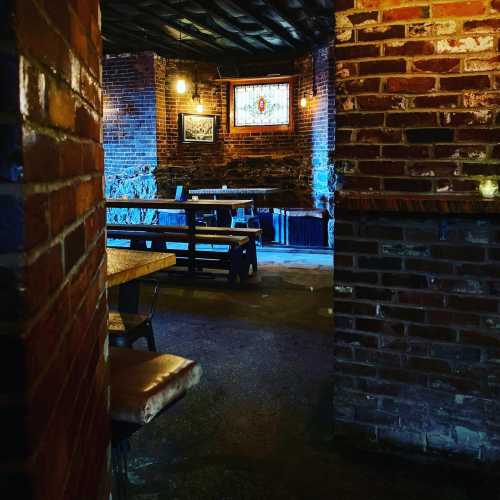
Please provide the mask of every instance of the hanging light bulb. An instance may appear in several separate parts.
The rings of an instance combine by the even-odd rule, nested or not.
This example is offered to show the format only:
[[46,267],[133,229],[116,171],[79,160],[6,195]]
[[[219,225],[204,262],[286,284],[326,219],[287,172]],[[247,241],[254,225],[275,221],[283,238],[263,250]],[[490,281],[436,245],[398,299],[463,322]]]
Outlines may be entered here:
[[203,114],[204,108],[204,107],[202,103],[200,101],[196,106],[196,112],[201,114],[202,112]]
[[176,83],[176,87],[177,93],[182,94],[184,94],[186,91],[186,83],[185,79],[181,78],[179,78]]
[[300,104],[301,108],[306,108],[307,106],[307,99],[305,93],[302,98],[300,100]]

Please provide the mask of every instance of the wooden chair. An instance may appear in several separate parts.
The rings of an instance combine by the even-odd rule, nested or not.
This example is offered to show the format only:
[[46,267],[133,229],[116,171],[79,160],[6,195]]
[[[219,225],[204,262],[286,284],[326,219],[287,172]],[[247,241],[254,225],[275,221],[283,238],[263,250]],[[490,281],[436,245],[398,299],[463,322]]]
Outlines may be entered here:
[[149,315],[124,313],[119,311],[110,311],[108,319],[108,328],[110,340],[110,345],[117,347],[123,347],[132,348],[134,343],[138,340],[142,338],[146,340],[149,351],[153,352],[157,351],[152,322],[155,310],[155,306],[159,291],[159,283],[155,280],[148,280],[155,284],[153,296],[151,301]]
[[110,412],[112,420],[112,464],[114,480],[114,499],[123,500],[128,499],[128,452],[130,448],[129,438],[135,432],[151,421],[173,404],[181,399],[189,389],[199,382],[202,372],[201,367],[195,362],[178,356],[112,347],[110,351],[110,387],[111,391]]

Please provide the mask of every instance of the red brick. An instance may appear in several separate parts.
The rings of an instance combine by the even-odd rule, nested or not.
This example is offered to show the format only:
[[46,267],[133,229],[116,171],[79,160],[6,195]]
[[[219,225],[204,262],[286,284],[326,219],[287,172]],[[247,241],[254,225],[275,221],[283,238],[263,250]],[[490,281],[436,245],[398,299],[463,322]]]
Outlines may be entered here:
[[360,110],[374,111],[385,110],[397,110],[404,109],[405,103],[404,98],[399,96],[380,95],[374,94],[376,95],[365,95],[357,97],[358,106]]
[[487,33],[494,33],[500,31],[500,18],[491,18],[489,19],[467,21],[464,22],[464,32]]
[[349,80],[343,83],[347,92],[350,93],[378,92],[380,85],[380,78],[366,78],[362,79]]
[[380,179],[372,177],[350,176],[345,176],[344,183],[344,189],[349,190],[364,191],[373,190],[377,191],[380,190]]
[[397,179],[386,178],[384,181],[384,189],[388,191],[411,192],[428,192],[432,191],[432,184],[429,180],[405,179]]
[[441,90],[455,91],[471,89],[476,90],[482,90],[489,89],[491,85],[489,77],[485,75],[479,75],[475,76],[449,77],[441,78]]
[[471,1],[460,1],[449,3],[445,3],[433,4],[432,9],[432,15],[437,18],[444,17],[463,17],[480,15],[485,13],[485,2],[482,0],[475,0]]
[[419,96],[414,98],[413,103],[414,108],[453,108],[458,106],[459,100],[459,95],[444,95],[433,95]]
[[75,206],[75,193],[72,186],[67,186],[51,193],[50,192],[49,200],[49,204],[51,227],[51,233],[53,237],[59,234],[65,226],[74,221],[76,215]]
[[415,77],[411,78],[391,77],[386,80],[386,92],[405,93],[420,93],[429,92],[435,90],[435,78],[429,77]]
[[484,143],[500,143],[500,129],[496,128],[466,128],[457,130],[456,135],[456,140],[459,141],[475,142]]
[[336,158],[375,158],[379,156],[380,151],[378,146],[364,145],[357,146],[357,145],[352,146],[348,145],[340,145],[336,150]]
[[456,58],[445,58],[441,59],[426,59],[416,60],[413,62],[413,66],[416,72],[444,73],[450,73],[459,72],[460,66],[460,59]]
[[428,112],[423,112],[419,113],[413,112],[409,112],[405,113],[388,113],[386,120],[386,125],[390,127],[408,127],[437,126],[437,118],[436,113]]
[[387,60],[382,60],[364,61],[359,63],[359,74],[362,75],[378,74],[391,73],[404,73],[406,70],[406,61],[403,59],[385,59]]
[[429,41],[408,41],[403,43],[401,42],[394,42],[385,44],[384,52],[385,56],[417,56],[430,55],[434,54],[434,46],[433,42]]
[[401,161],[393,161],[382,160],[378,161],[360,161],[358,167],[360,173],[367,175],[394,176],[400,176],[404,175],[404,171],[405,163]]
[[367,45],[357,46],[337,46],[335,49],[335,56],[337,60],[344,60],[357,59],[371,57],[376,57],[379,55],[380,51],[379,47],[375,45]]
[[383,146],[382,151],[382,157],[387,158],[396,158],[400,159],[415,158],[428,158],[430,155],[430,150],[428,146],[415,146],[395,145],[393,146]]
[[402,136],[402,131],[399,129],[363,129],[358,132],[357,137],[357,141],[363,143],[397,143],[401,142]]
[[52,126],[72,131],[75,126],[75,104],[74,99],[69,88],[62,84],[57,84],[56,82],[52,81],[49,86],[48,101],[48,108],[49,116]]
[[395,25],[391,26],[381,26],[369,27],[362,29],[358,30],[358,38],[360,42],[375,41],[393,39],[399,39],[404,38],[405,34],[405,27],[402,25]]
[[389,22],[414,19],[421,19],[429,17],[429,7],[403,7],[397,9],[387,10],[383,12],[383,22]]
[[50,136],[36,132],[26,127],[23,131],[24,152],[23,150],[24,160],[24,179],[28,182],[45,181],[59,178],[61,174],[59,166],[59,155],[58,142]]

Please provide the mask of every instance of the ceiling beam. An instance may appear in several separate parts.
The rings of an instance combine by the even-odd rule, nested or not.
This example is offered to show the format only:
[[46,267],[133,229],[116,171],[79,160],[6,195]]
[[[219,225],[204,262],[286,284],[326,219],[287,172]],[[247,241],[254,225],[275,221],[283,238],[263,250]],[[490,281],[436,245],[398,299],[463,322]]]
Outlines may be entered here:
[[[241,40],[245,35],[244,31],[243,33],[243,28],[237,20],[229,15],[225,10],[221,8],[212,0],[194,0],[191,2],[203,8],[207,11],[207,15],[211,16],[211,12],[212,13],[223,19],[226,23],[234,28],[240,32]],[[263,45],[272,50],[276,50],[276,47],[259,36],[256,36],[251,38],[253,38]],[[217,21],[212,21],[215,23]]]
[[310,17],[331,17],[333,20],[333,7],[329,8],[324,8],[326,7],[320,6],[316,1],[316,7],[312,6],[309,1],[303,0],[297,0],[300,5],[302,10]]
[[240,0],[229,0],[227,1],[236,7],[247,16],[251,17],[254,21],[270,30],[275,35],[292,48],[298,49],[302,48],[300,42],[293,38],[287,30],[277,23],[261,15],[260,11],[248,4],[248,2]]
[[298,32],[300,36],[310,44],[314,44],[315,40],[310,34],[309,30],[305,30],[298,25],[298,20],[293,17],[290,13],[286,11],[284,6],[276,0],[267,0],[271,8],[284,20],[289,24]]
[[[230,41],[238,47],[249,53],[255,53],[255,48],[249,44],[240,37],[218,26],[212,21],[212,25],[203,21],[194,15],[176,6],[175,7],[168,4],[162,0],[158,0],[161,4],[173,12],[183,17],[191,22],[204,28]],[[207,8],[207,15],[210,16],[210,12]]]
[[[129,31],[125,37],[123,31],[109,23],[106,25],[106,41],[122,47],[125,45],[132,48],[138,48],[132,40],[134,40],[141,45],[141,48],[151,50],[151,47],[155,47],[160,55],[167,57],[178,57],[178,53],[173,52],[171,48],[167,45],[154,40],[154,39],[143,37]],[[109,33],[114,33],[119,40],[120,41],[116,41],[115,36],[111,37]]]
[[[168,22],[162,17],[146,8],[135,5],[133,7],[139,14],[139,15],[123,13],[129,20],[137,25],[146,24],[158,30],[158,36],[165,35],[176,44],[177,44],[187,47],[192,51],[200,53],[200,50],[194,47],[185,40],[175,38],[169,33],[165,31],[165,27],[169,26],[177,31],[193,38],[219,52],[224,50],[224,49],[212,41],[209,37],[199,33],[199,34],[179,23],[170,21]],[[121,14],[120,10],[114,6],[108,5],[111,9]],[[144,21],[144,16],[148,20]]]

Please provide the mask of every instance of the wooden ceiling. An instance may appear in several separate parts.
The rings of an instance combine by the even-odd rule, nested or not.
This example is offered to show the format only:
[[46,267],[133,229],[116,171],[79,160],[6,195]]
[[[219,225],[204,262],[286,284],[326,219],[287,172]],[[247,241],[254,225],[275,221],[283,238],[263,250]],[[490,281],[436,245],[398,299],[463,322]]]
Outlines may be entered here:
[[333,0],[102,0],[102,28],[105,53],[134,52],[151,50],[163,56],[223,63],[247,61],[302,54],[327,40],[333,30]]

